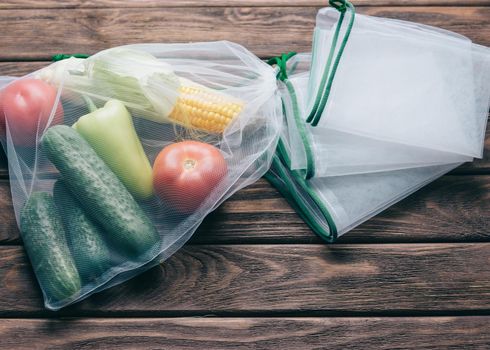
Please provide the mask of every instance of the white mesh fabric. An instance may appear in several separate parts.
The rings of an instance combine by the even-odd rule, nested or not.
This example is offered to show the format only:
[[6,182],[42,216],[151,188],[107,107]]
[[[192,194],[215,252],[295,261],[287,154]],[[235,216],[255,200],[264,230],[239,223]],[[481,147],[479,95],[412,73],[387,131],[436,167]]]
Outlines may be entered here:
[[[315,177],[337,176],[395,170],[449,163],[458,163],[472,161],[472,157],[425,148],[378,140],[371,138],[320,126],[313,127],[305,123],[305,127],[308,134],[314,157],[315,165]],[[289,117],[287,125],[290,130],[287,143],[290,150],[291,164],[291,169],[304,169],[307,165],[301,139],[297,136],[297,132],[293,117]],[[294,87],[302,113],[301,120],[306,120],[305,98],[307,94],[308,73],[292,74],[289,80]]]
[[[490,64],[490,50],[473,44],[465,37],[439,29],[413,23],[360,15],[356,15],[354,26],[337,71],[328,102],[318,126],[374,139],[457,154],[469,157],[481,157],[483,136],[488,112]],[[319,77],[329,51],[332,29],[339,17],[334,9],[323,9],[318,12],[315,34],[316,54],[312,66],[309,98],[313,99],[319,84]]]

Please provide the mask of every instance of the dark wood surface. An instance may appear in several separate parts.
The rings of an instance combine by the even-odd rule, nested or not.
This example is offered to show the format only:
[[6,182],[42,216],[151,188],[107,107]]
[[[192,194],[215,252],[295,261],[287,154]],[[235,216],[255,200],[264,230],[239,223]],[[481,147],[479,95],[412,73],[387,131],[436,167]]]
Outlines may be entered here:
[[[482,277],[490,275],[490,243],[473,243],[457,244],[441,243],[437,244],[339,244],[332,246],[321,244],[273,244],[187,245],[163,264],[127,282],[97,294],[87,300],[61,310],[57,315],[70,316],[119,316],[128,315],[151,316],[200,315],[234,316],[238,314],[266,316],[275,314],[304,316],[319,315],[402,315],[419,314],[424,315],[458,313],[482,313],[490,310],[490,279]],[[15,317],[23,314],[33,316],[55,316],[53,312],[45,311],[36,283],[21,247],[0,247],[0,279],[4,282],[0,291],[0,316]]]
[[178,350],[212,349],[216,350],[243,349],[345,349],[410,349],[414,350],[427,349],[452,349],[461,348],[486,349],[490,339],[488,331],[489,318],[485,316],[473,317],[396,317],[322,318],[318,317],[298,318],[285,317],[275,318],[144,318],[53,319],[5,319],[0,330],[6,348],[31,350],[36,349],[62,349],[71,348],[91,350],[102,349],[159,349]]
[[[0,21],[5,29],[0,37],[0,60],[47,60],[54,54],[62,52],[81,52],[90,54],[107,47],[139,42],[172,42],[232,40],[247,47],[258,55],[265,57],[279,54],[285,51],[309,51],[311,46],[311,36],[318,7],[257,7],[193,7],[191,11],[187,7],[144,8],[36,9],[7,9],[0,11]],[[360,13],[417,21],[455,31],[468,36],[478,43],[490,46],[490,6],[445,7],[421,6],[402,7],[398,6],[360,7]]]
[[[122,285],[110,289],[57,313],[44,310],[40,292],[23,250],[12,208],[5,155],[0,154],[0,349],[154,349],[423,349],[490,348],[490,133],[487,129],[484,159],[464,165],[347,234],[335,245],[323,245],[280,196],[264,179],[237,193],[208,217],[188,244],[165,263]],[[194,0],[139,0],[71,0],[63,1],[5,0],[0,3],[0,75],[23,75],[46,65],[51,54],[77,52],[92,53],[109,46],[137,42],[169,42],[226,39],[244,44],[263,59],[290,50],[305,51],[309,48],[316,11],[328,1],[310,0],[218,0],[207,3]],[[358,0],[358,12],[426,23],[459,32],[484,45],[490,46],[490,0]]]

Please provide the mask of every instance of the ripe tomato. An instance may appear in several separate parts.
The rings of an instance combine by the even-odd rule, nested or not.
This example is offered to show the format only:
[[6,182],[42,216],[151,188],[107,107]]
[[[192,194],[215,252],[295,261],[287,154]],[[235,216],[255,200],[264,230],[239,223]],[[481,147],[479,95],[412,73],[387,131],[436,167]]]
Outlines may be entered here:
[[[4,88],[0,94],[0,132],[1,137],[5,137],[6,123],[8,124],[12,139],[15,145],[24,146],[33,146],[36,142],[36,135],[42,133],[48,122],[53,106],[56,101],[57,90],[53,87],[42,80],[29,78],[16,80]],[[62,123],[63,119],[63,109],[60,101],[58,102],[57,109],[53,119],[51,125]]]
[[155,191],[160,198],[172,208],[177,211],[183,213],[190,213],[196,210],[225,176],[227,172],[227,164],[220,151],[215,147],[205,143],[194,141],[184,141],[169,145],[162,150],[157,157],[154,163],[153,170],[153,180]]

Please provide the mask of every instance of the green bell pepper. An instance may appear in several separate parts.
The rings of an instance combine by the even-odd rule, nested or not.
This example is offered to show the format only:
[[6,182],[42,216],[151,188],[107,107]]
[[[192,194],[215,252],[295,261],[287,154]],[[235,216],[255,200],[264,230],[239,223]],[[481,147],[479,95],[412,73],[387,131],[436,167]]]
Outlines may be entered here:
[[132,117],[122,102],[113,99],[106,102],[103,108],[95,109],[93,103],[90,113],[80,117],[73,127],[92,147],[121,181],[132,195],[137,199],[147,199],[152,196],[153,191],[152,168],[143,148],[138,136],[135,130]]

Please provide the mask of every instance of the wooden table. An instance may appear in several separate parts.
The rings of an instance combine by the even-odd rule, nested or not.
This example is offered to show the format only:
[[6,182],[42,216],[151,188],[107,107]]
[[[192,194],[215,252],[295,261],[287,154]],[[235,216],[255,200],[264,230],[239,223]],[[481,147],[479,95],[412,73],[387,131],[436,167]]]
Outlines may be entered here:
[[[461,167],[351,232],[334,245],[325,245],[302,222],[290,207],[264,179],[237,193],[208,218],[189,243],[166,263],[130,281],[55,314],[44,309],[40,292],[24,253],[12,209],[5,155],[0,163],[0,349],[81,348],[162,349],[334,349],[453,348],[471,346],[490,349],[490,135],[487,130],[486,158]],[[111,46],[139,42],[179,42],[227,39],[241,43],[263,58],[286,51],[309,51],[316,10],[328,2],[316,0],[217,0],[206,5],[196,0],[139,0],[69,0],[63,1],[3,0],[0,4],[0,75],[22,75],[48,64],[51,55],[58,53],[92,53]],[[359,13],[411,20],[438,26],[466,35],[479,44],[490,46],[490,0],[357,0]]]

